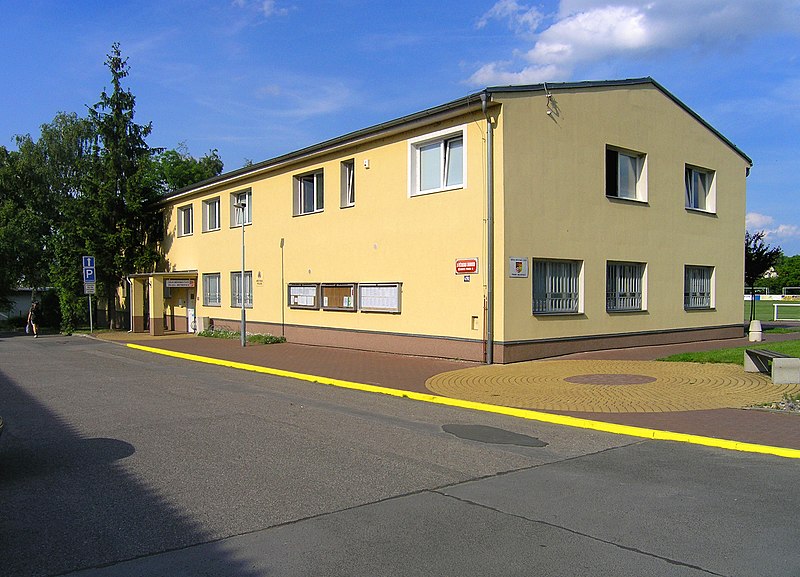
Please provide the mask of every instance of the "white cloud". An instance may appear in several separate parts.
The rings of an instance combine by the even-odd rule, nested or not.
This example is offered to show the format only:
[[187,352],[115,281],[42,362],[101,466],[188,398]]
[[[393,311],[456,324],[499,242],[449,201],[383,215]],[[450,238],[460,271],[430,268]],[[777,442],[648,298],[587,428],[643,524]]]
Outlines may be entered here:
[[577,67],[614,58],[636,58],[664,51],[684,51],[725,53],[755,39],[784,32],[800,34],[800,3],[795,0],[764,0],[758,3],[747,0],[654,0],[647,2],[624,0],[561,0],[557,13],[548,17],[536,10],[512,0],[499,0],[477,23],[478,28],[487,27],[492,20],[507,20],[512,30],[519,38],[521,46],[515,50],[515,58],[486,63],[468,80],[472,84],[504,83],[509,78],[534,78],[537,71],[551,71],[554,75],[546,80],[569,80]]
[[765,239],[773,243],[800,238],[800,226],[789,224],[776,224],[774,218],[770,216],[752,212],[746,214],[746,228],[752,232],[764,231],[765,235]]
[[521,4],[514,0],[498,0],[493,7],[482,16],[477,23],[477,28],[483,28],[492,20],[507,20],[510,27],[514,30],[520,32],[527,31],[534,32],[538,27],[543,18],[543,14],[534,7],[529,7]]
[[268,18],[274,16],[284,16],[289,14],[291,8],[280,6],[276,0],[232,0],[231,4],[237,8],[254,10],[261,13]]
[[746,228],[749,230],[759,229],[759,230],[771,225],[774,221],[773,217],[766,215],[751,212],[746,214]]

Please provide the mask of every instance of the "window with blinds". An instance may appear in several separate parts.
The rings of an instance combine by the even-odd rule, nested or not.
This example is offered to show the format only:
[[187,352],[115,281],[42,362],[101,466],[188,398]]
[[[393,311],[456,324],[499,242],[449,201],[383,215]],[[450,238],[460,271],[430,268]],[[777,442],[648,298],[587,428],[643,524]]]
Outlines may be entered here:
[[644,274],[645,266],[641,263],[609,262],[607,266],[606,281],[607,290],[606,297],[606,310],[611,312],[640,311],[644,309]]
[[694,309],[708,309],[713,307],[713,267],[697,266],[685,266],[684,289],[684,307],[689,310]]
[[580,298],[582,261],[533,259],[533,314],[575,314],[581,312],[581,303]]

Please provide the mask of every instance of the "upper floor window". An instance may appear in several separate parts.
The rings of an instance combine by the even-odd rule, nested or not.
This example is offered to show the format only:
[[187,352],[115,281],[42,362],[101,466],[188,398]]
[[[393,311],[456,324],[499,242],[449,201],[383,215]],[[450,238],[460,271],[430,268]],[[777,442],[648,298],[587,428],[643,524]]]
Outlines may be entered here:
[[645,310],[646,306],[644,300],[644,276],[645,266],[641,263],[608,262],[606,277],[607,285],[606,310],[610,312],[638,311]]
[[294,198],[293,207],[295,216],[300,215],[324,211],[324,175],[322,170],[319,171],[294,177]]
[[610,147],[606,147],[606,196],[630,200],[647,201],[646,155],[642,153]]
[[193,234],[193,205],[188,205],[183,207],[178,207],[178,236],[185,236]]
[[466,131],[464,127],[460,127],[447,131],[441,131],[437,133],[414,139],[410,143],[409,155],[410,159],[410,196],[425,194],[464,187],[466,183],[466,166],[464,153],[466,138]]
[[203,201],[203,232],[217,230],[220,228],[220,199],[218,197],[210,200]]
[[581,301],[582,267],[582,261],[533,259],[533,314],[573,314],[581,312],[582,305]]
[[699,210],[709,212],[715,212],[715,172],[687,165],[685,168],[685,204],[686,208]]
[[249,188],[248,190],[231,193],[230,200],[231,227],[235,227],[244,225],[252,224],[252,192]]
[[687,309],[708,309],[713,308],[714,304],[713,293],[713,278],[714,268],[703,266],[689,266],[685,266],[684,291],[684,307]]
[[355,160],[349,160],[341,162],[341,194],[340,205],[342,208],[354,206],[355,204]]

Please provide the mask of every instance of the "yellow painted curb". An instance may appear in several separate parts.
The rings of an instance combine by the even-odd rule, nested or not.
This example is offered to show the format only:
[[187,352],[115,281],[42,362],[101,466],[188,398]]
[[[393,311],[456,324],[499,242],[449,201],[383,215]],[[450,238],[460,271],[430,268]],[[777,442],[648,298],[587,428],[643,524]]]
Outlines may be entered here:
[[509,416],[553,424],[650,439],[672,441],[745,452],[767,454],[787,458],[800,459],[800,450],[790,448],[776,447],[710,437],[623,425],[568,416],[464,400],[347,381],[277,369],[155,348],[127,342],[127,347],[157,354],[209,364],[307,381],[338,387],[405,398],[413,400]]

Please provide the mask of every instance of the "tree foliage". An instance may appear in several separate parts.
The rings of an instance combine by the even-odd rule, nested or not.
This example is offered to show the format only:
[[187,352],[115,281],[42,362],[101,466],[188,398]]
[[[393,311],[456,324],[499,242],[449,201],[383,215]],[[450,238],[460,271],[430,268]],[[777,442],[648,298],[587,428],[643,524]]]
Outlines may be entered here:
[[[745,231],[745,287],[753,287],[758,279],[763,278],[765,274],[773,267],[782,255],[781,247],[772,247],[764,242],[764,238],[767,234],[763,231],[752,233]],[[755,300],[751,298],[750,322],[755,318]]]
[[34,288],[55,285],[59,299],[63,329],[70,332],[87,311],[82,289],[81,255],[95,255],[99,294],[108,298],[110,325],[114,325],[116,288],[128,273],[153,271],[159,261],[158,242],[162,239],[163,217],[152,205],[162,194],[220,174],[224,166],[215,149],[199,159],[192,158],[182,143],[177,150],[151,149],[146,141],[153,128],[151,123],[142,125],[135,122],[135,96],[122,84],[129,73],[127,59],[122,57],[119,44],[115,43],[105,62],[111,74],[111,89],[102,91],[99,101],[88,109],[88,118],[82,118],[73,113],[59,113],[51,123],[42,125],[38,141],[28,135],[16,138],[17,151],[10,151],[0,145],[0,300],[18,285],[27,284]]

